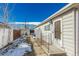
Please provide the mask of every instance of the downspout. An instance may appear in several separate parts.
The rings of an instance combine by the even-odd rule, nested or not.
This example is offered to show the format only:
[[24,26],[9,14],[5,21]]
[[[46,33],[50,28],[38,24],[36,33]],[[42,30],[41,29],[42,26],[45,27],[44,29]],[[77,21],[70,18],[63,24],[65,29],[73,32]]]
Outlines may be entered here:
[[[49,34],[52,34],[53,26],[53,22],[51,18],[49,22],[50,24],[50,29],[51,33]],[[52,35],[51,38],[51,44],[53,44],[52,39]]]
[[[52,35],[50,39],[48,39],[48,57],[50,54],[50,45],[52,45]],[[52,25],[53,23],[51,18],[49,22],[50,28],[51,33],[49,34],[52,34]],[[50,35],[49,36],[50,38]],[[50,43],[50,41],[51,41],[51,42]]]
[[74,54],[76,57],[76,9],[74,9]]

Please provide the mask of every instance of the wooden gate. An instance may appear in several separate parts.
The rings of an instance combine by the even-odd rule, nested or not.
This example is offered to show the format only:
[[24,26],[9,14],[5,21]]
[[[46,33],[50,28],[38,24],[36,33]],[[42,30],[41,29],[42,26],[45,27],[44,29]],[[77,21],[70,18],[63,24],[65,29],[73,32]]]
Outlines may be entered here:
[[21,30],[13,30],[13,36],[14,40],[20,37],[21,35]]

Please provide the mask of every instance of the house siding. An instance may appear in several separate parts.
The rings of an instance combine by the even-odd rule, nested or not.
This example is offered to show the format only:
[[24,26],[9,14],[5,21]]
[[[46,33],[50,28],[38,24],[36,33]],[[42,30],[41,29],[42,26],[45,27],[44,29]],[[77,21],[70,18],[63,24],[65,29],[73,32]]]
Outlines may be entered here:
[[[59,48],[60,48],[65,51],[68,56],[77,56],[78,55],[79,57],[79,6],[78,8],[79,4],[77,5],[73,5],[75,6],[73,8],[67,7],[69,8],[71,8],[67,10],[65,9],[63,9],[67,11],[64,11],[62,14],[62,11],[55,14],[46,19],[47,21],[48,19],[47,23],[49,23],[49,20],[52,20],[52,24],[54,24],[50,27],[53,28],[49,31],[44,31],[43,27],[46,25],[43,21],[42,25],[37,27],[38,29],[38,27],[41,28],[42,32],[42,34],[43,38],[46,42],[48,35],[51,37],[49,38],[52,38],[53,44],[57,46]],[[56,39],[54,35],[55,34],[54,29],[54,25],[55,21],[59,20],[60,18],[61,20],[61,39],[59,40]],[[50,35],[48,33],[52,33]]]
[[36,37],[41,40],[41,39],[46,42],[51,44],[52,43],[51,38],[52,40],[51,36],[52,38],[52,34],[50,30],[45,30],[45,28],[44,27],[50,24],[48,22],[46,23],[41,26],[40,26],[37,28],[35,30]]
[[[44,30],[44,26],[45,26],[50,23],[48,21],[47,23],[42,25],[37,28],[38,29],[39,27],[40,29],[42,33],[42,35],[41,35],[43,40],[47,42],[50,41],[51,43],[53,41],[53,44],[60,48],[66,50],[64,51],[68,54],[66,55],[73,55],[71,56],[75,55],[75,31],[74,27],[75,29],[74,25],[75,27],[74,16],[74,10],[71,10],[67,12],[54,19],[52,19],[53,25],[52,27],[51,25],[52,29],[50,31],[46,31]],[[54,22],[58,21],[56,20],[60,20],[61,22],[61,26],[60,24],[61,28],[61,39],[55,39],[54,32],[53,28],[54,29]],[[36,36],[40,38],[40,34],[39,36],[38,34],[39,33],[41,32],[38,30],[37,30],[37,34],[38,36]],[[62,48],[62,47],[63,47],[64,48]],[[52,41],[51,41],[51,40],[52,40]]]
[[67,54],[68,55],[75,55],[75,49],[74,51],[75,47],[74,36],[74,23],[75,25],[74,20],[74,11],[70,10],[72,11],[67,12],[69,13],[64,14],[64,16],[62,18],[62,34],[63,44],[65,51]]

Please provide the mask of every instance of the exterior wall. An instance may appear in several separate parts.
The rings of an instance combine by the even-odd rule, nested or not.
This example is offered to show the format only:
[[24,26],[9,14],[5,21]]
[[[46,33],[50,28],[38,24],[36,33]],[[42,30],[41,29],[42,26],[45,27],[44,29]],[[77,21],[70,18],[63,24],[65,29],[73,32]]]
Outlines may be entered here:
[[54,22],[58,21],[59,19],[61,22],[61,39],[55,39],[54,37],[54,29],[53,31],[52,35],[53,33],[53,38],[51,38],[55,40],[53,40],[54,45],[55,45],[60,48],[64,49],[68,56],[69,55],[75,55],[75,29],[74,25],[75,27],[74,16],[74,10],[71,10],[58,17],[54,19],[53,20],[53,30],[54,28]]
[[30,34],[30,29],[28,27],[26,30],[28,37]]
[[3,35],[4,37],[2,41],[2,46],[6,46],[9,42],[9,36],[8,38],[9,33],[9,29],[3,29],[4,31]]
[[9,32],[9,37],[10,35],[9,39],[9,43],[12,43],[13,41],[13,29],[10,29]]
[[36,36],[38,39],[42,39],[41,38],[42,33],[41,35],[41,29],[40,28],[36,28],[35,31]]
[[75,49],[74,51],[75,47],[75,40],[74,42],[75,38],[74,40],[75,35],[74,30],[74,23],[75,25],[74,20],[74,11],[71,11],[65,14],[64,15],[62,19],[62,36],[63,42],[63,46],[68,56],[69,55],[75,55]]
[[13,41],[13,35],[12,37],[13,33],[11,29],[11,33],[10,32],[9,33],[10,29],[6,28],[0,28],[0,48],[2,48],[8,44],[9,43]]
[[2,46],[3,42],[2,44],[3,35],[3,31],[5,30],[1,29],[0,30],[0,48],[4,47]]
[[21,35],[23,35],[27,33],[28,37],[30,34],[30,29],[26,28],[28,29],[21,29]]
[[[52,19],[53,25],[51,30],[50,31],[46,31],[44,30],[44,26],[48,24],[48,23],[42,25],[36,28],[36,29],[40,28],[42,32],[43,40],[45,40],[47,43],[48,39],[48,34],[51,33],[52,33],[52,36],[49,37],[52,38],[53,44],[62,49],[65,49],[64,50],[67,54],[68,55],[75,55],[76,51],[75,53],[75,39],[76,41],[75,36],[75,13],[73,12],[75,12],[73,8],[72,10],[68,11],[65,13],[54,19]],[[54,22],[58,21],[56,20],[61,20],[61,39],[59,40],[55,39],[54,36]],[[37,34],[35,34],[39,36],[37,37],[41,37],[38,35],[39,31],[37,29]],[[49,40],[51,40],[50,38]],[[77,43],[77,45],[78,45],[78,44]],[[63,47],[64,48],[62,48],[62,47]]]
[[39,27],[35,29],[36,37],[43,40],[44,41],[51,44],[52,43],[51,39],[52,40],[51,36],[52,38],[52,33],[49,29],[49,31],[45,31],[44,28],[45,26],[49,24],[50,23],[45,23],[44,25],[40,26]]

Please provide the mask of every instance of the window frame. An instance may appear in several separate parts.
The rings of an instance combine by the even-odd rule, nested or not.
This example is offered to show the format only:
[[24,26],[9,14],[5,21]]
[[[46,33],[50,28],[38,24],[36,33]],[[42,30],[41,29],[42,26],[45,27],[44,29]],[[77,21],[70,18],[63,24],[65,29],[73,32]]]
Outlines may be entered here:
[[44,27],[45,32],[46,31],[50,31],[50,24],[46,25]]
[[[54,22],[54,37],[57,39],[61,39],[61,20],[58,20]],[[57,23],[58,22],[60,23]],[[59,29],[58,30],[58,28],[59,28]]]

